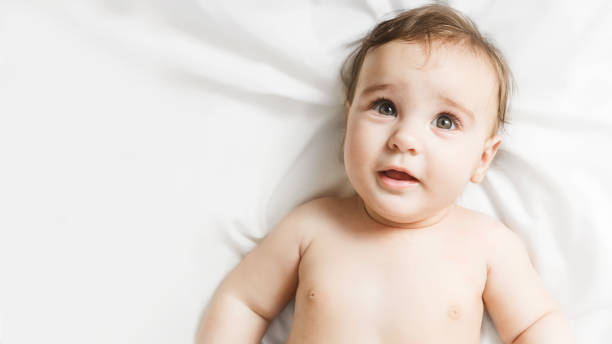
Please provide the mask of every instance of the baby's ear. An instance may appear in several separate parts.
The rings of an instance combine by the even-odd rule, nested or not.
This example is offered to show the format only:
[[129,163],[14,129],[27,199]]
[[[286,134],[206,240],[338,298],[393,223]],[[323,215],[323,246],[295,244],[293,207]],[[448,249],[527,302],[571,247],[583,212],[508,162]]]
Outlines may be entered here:
[[470,180],[474,183],[480,183],[483,179],[501,143],[501,138],[499,135],[495,135],[488,139],[485,143],[481,158]]

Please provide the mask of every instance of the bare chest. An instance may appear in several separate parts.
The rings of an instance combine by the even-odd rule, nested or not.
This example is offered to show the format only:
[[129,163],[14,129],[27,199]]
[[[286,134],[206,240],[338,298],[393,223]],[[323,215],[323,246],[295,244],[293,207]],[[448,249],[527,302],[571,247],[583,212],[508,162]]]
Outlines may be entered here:
[[[421,343],[434,342],[443,342],[442,334],[450,336],[450,342],[459,343],[458,338],[464,338],[466,343],[477,343],[483,314],[482,293],[486,278],[486,266],[468,243],[463,249],[457,241],[424,236],[394,240],[345,240],[340,236],[313,241],[304,255],[300,264],[292,337],[310,336],[312,340],[336,338],[336,342],[383,342],[387,343],[413,341]],[[353,338],[355,328],[359,328],[359,336]],[[304,338],[297,343],[312,342]]]

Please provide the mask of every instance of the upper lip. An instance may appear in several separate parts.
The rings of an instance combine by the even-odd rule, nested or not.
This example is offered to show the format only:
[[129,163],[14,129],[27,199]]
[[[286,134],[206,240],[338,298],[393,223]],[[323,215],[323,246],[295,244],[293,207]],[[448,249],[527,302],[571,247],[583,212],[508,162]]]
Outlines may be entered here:
[[406,168],[398,166],[392,165],[390,166],[385,167],[382,169],[378,171],[381,172],[389,170],[394,170],[406,173],[410,175],[412,177],[418,180],[418,179],[411,171]]

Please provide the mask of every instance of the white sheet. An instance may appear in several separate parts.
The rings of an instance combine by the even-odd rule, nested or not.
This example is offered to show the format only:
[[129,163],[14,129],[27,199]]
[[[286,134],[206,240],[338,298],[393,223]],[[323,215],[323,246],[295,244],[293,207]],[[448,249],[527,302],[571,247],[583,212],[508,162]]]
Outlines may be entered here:
[[[210,1],[68,0],[53,2],[0,1],[0,316],[2,343],[191,343],[202,312],[219,281],[294,205],[322,195],[348,195],[351,191],[338,158],[342,124],[342,98],[336,70],[349,50],[345,47],[393,9],[416,6],[423,1]],[[525,240],[536,268],[564,308],[581,343],[609,343],[612,335],[612,238],[608,216],[612,210],[611,111],[612,11],[608,1],[552,2],[450,1],[455,6],[470,15],[506,54],[517,79],[519,93],[513,102],[512,123],[486,181],[468,188],[459,203],[497,216]],[[264,344],[283,343],[289,330],[293,307],[292,301],[269,329]],[[483,326],[482,343],[499,343],[488,319]]]

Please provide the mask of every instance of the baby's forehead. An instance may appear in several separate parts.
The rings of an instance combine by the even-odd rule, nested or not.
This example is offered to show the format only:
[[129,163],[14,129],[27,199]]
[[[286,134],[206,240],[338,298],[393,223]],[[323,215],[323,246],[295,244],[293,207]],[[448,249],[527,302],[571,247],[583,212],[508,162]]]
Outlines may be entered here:
[[495,69],[492,62],[488,56],[478,49],[465,43],[443,42],[432,42],[428,44],[421,42],[408,42],[395,40],[370,49],[365,56],[360,71],[360,75],[368,71],[380,72],[401,73],[401,69],[396,69],[399,67],[417,69],[423,71],[439,71],[449,72],[462,71],[451,68],[460,66],[477,72],[493,81],[497,81]]
[[453,44],[433,43],[429,46],[423,43],[393,41],[372,49],[366,55],[360,72],[355,94],[359,96],[369,89],[375,88],[379,85],[387,85],[386,90],[402,95],[407,95],[413,92],[418,94],[422,98],[425,94],[434,97],[449,98],[468,107],[474,112],[496,113],[498,88],[498,82],[496,73],[492,64],[483,53],[464,44]]

